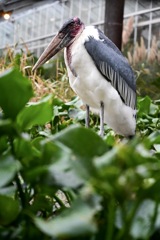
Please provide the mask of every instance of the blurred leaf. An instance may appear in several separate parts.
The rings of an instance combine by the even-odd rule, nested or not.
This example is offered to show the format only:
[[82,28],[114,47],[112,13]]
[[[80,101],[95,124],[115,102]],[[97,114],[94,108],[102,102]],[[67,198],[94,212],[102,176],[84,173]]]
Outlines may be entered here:
[[63,131],[55,135],[53,139],[62,143],[73,151],[75,155],[80,156],[86,159],[87,158],[91,158],[95,156],[100,156],[106,152],[108,148],[107,146],[100,136],[99,136],[91,130],[89,129],[78,126],[71,126],[69,127]]
[[153,115],[157,114],[160,108],[159,107],[159,106],[152,103],[150,105],[150,112],[148,112],[152,115]]
[[139,99],[138,103],[139,105],[139,109],[138,114],[139,116],[143,116],[145,114],[149,114],[150,111],[151,99],[147,96],[144,98]]
[[20,170],[21,166],[19,162],[14,159],[13,156],[9,155],[5,155],[7,156],[1,156],[0,159],[0,187],[4,186],[5,185],[11,181],[14,177],[16,173]]
[[77,202],[74,202],[70,209],[65,210],[62,214],[56,217],[55,219],[46,221],[42,219],[35,218],[34,220],[36,225],[41,231],[50,236],[55,237],[59,237],[63,238],[79,236],[85,235],[92,234],[96,232],[96,226],[94,222],[94,216],[96,212],[97,211],[93,208],[92,208],[85,203],[79,200],[75,201]]
[[83,103],[81,99],[80,99],[77,95],[74,99],[69,102],[66,103],[67,106],[77,106],[75,107],[79,108],[83,106]]
[[38,211],[44,211],[42,212],[46,211],[50,213],[53,209],[53,199],[51,197],[44,194],[37,194],[34,198],[32,205],[30,207],[30,211],[34,212],[36,215]]
[[0,154],[7,149],[8,145],[8,141],[6,140],[8,140],[6,136],[1,137],[3,136],[1,136],[0,139]]
[[15,195],[16,190],[16,186],[9,186],[1,188],[0,189],[0,195],[5,195],[13,198]]
[[74,108],[71,108],[69,111],[69,117],[80,121],[81,120],[85,119],[85,115],[86,115],[85,111]]
[[159,131],[155,131],[151,133],[148,137],[149,141],[153,144],[160,144],[160,129]]
[[6,117],[13,119],[15,119],[17,115],[29,100],[33,95],[32,86],[31,87],[31,82],[25,77],[15,68],[14,69],[10,69],[0,74],[0,105],[2,108]]
[[9,135],[11,136],[16,135],[17,131],[15,124],[13,123],[11,119],[0,119],[0,133],[1,137],[3,135]]
[[[149,236],[155,226],[156,219],[155,218],[155,222],[153,218],[154,217],[154,213],[156,206],[156,202],[153,201],[149,199],[145,200],[141,203],[133,220],[133,221],[130,233],[136,239],[149,239]],[[152,223],[153,220],[154,222]]]
[[160,144],[154,144],[154,147],[157,152],[160,152]]
[[39,171],[39,177],[42,176],[41,183],[45,184],[49,186],[61,186],[65,187],[76,188],[80,186],[83,182],[83,181],[77,174],[74,170],[72,162],[74,161],[72,151],[59,142],[47,141],[43,140],[45,141],[42,141],[42,159],[37,166],[32,167],[31,170],[26,173],[27,174],[27,178],[35,180],[36,179],[35,175],[35,171]]
[[19,202],[10,197],[4,195],[0,195],[0,223],[1,225],[5,225],[9,224],[14,221],[17,217],[19,213],[20,209]]
[[15,153],[17,158],[21,159],[21,163],[22,162],[24,163],[26,167],[30,165],[30,160],[34,157],[40,157],[41,155],[40,151],[34,147],[34,146],[30,138],[28,139],[22,138],[18,138],[16,139],[15,139],[14,143]]
[[115,135],[113,131],[110,131],[105,137],[105,142],[106,142],[108,146],[114,146],[114,145],[116,142]]
[[87,182],[91,175],[96,176],[96,170],[93,163],[93,157],[100,156],[108,150],[108,146],[107,145],[102,139],[102,138],[95,133],[89,129],[83,127],[77,126],[71,126],[57,134],[53,136],[53,141],[57,141],[61,143],[65,146],[69,148],[72,152],[73,157],[73,161],[71,161],[73,168],[76,172],[76,174],[80,176],[80,178],[85,180]]
[[17,121],[17,122],[22,129],[28,129],[35,125],[42,125],[48,122],[52,119],[53,113],[52,99],[52,95],[48,95],[48,96],[35,103],[31,103],[22,110],[18,116]]
[[106,175],[106,169],[109,168],[110,165],[114,165],[115,161],[117,158],[117,152],[118,152],[117,148],[113,148],[113,149],[109,151],[103,155],[99,157],[94,158],[94,163],[97,169],[99,169],[99,171],[103,173],[104,171]]

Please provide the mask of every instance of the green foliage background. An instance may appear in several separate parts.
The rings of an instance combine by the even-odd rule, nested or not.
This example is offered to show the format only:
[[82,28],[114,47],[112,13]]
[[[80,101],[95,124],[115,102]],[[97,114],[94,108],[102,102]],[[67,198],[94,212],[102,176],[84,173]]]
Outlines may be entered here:
[[[78,98],[73,97],[71,101],[64,101],[57,97],[56,91],[39,98],[35,101],[32,81],[26,77],[27,73],[21,73],[16,66],[0,72],[0,104],[1,108],[0,117],[0,239],[33,239],[37,238],[46,240],[51,239],[77,239],[98,240],[153,239],[160,239],[160,100],[153,100],[149,97],[138,97],[137,109],[137,133],[134,139],[130,140],[117,136],[106,126],[104,140],[98,136],[99,122],[97,116],[91,115],[91,129],[85,129],[84,124],[85,113]],[[19,57],[13,65],[20,66]],[[36,82],[39,78],[34,78]]]

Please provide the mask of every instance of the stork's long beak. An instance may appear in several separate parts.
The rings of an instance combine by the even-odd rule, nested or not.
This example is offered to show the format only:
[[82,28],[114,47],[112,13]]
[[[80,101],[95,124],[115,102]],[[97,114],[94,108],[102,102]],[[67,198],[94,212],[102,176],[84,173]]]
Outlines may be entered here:
[[70,40],[69,36],[67,35],[69,34],[67,34],[63,36],[58,33],[53,39],[42,54],[34,66],[32,70],[33,71],[35,70],[51,58],[62,49],[67,45]]

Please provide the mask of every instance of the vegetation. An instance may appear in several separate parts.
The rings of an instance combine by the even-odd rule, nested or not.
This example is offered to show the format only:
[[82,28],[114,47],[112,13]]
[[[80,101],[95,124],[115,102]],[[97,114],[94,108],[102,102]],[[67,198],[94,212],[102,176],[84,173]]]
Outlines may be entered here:
[[[30,70],[34,60],[32,56],[23,54],[14,57],[10,49],[6,58],[1,60],[0,89],[0,104],[1,108],[0,117],[0,239],[33,239],[38,238],[44,240],[58,239],[115,240],[135,239],[140,240],[160,240],[160,104],[160,100],[153,100],[148,96],[138,98],[137,111],[137,133],[134,139],[130,140],[117,136],[106,126],[104,140],[98,136],[99,126],[97,117],[92,114],[91,123],[91,129],[84,128],[84,119],[85,113],[80,100],[74,96],[68,85],[66,73],[61,62],[53,62],[57,69],[55,81],[42,80],[40,76]],[[42,67],[39,71],[42,75],[48,76]]]
[[153,99],[160,99],[160,70],[159,72],[160,66],[160,53],[159,42],[154,35],[152,38],[151,45],[148,51],[145,42],[142,36],[139,41],[140,42],[137,42],[135,46],[132,44],[131,37],[133,32],[134,26],[133,27],[134,22],[134,18],[130,17],[126,22],[124,26],[122,38],[123,40],[123,51],[128,59],[130,63],[135,71],[135,73],[137,76],[137,90],[140,96],[144,96],[148,95]]

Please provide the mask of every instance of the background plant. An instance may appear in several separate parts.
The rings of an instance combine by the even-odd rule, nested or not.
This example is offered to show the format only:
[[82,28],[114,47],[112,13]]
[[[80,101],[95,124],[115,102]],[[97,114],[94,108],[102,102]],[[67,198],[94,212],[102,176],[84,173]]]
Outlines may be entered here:
[[139,42],[133,45],[133,38],[131,42],[132,34],[134,29],[133,25],[134,23],[134,19],[135,18],[131,17],[125,23],[124,25],[122,38],[123,40],[123,51],[133,68],[134,69],[137,80],[137,90],[140,96],[144,96],[148,95],[153,99],[159,99],[160,97],[160,91],[159,93],[160,85],[160,75],[159,71],[160,67],[160,49],[159,40],[158,38],[157,40],[155,36],[152,37],[151,45],[149,49],[146,46],[143,37],[140,37]]
[[[8,57],[2,59],[0,81],[0,104],[1,108],[0,123],[0,239],[81,239],[93,240],[112,239],[116,240],[125,239],[159,239],[160,221],[160,198],[159,194],[160,178],[160,103],[159,99],[152,101],[150,97],[138,98],[137,135],[132,141],[115,135],[111,129],[105,128],[106,135],[103,140],[96,134],[99,130],[98,118],[92,114],[91,121],[91,129],[84,128],[84,110],[80,100],[66,90],[68,86],[67,78],[63,63],[52,62],[56,74],[52,81],[44,80],[38,75],[48,76],[48,70],[41,68],[38,74],[32,73],[30,65],[33,65],[34,58],[28,53],[27,57],[24,53],[15,57],[10,52]],[[60,74],[56,72],[59,68]]]

